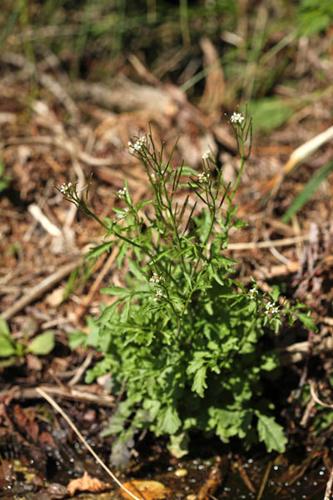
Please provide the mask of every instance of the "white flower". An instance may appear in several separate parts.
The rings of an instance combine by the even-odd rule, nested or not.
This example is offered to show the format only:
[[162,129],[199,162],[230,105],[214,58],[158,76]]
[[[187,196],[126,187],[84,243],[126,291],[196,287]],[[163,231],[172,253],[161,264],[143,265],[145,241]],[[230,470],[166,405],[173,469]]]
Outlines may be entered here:
[[237,112],[233,112],[230,119],[231,123],[238,125],[241,125],[245,118],[242,114]]
[[126,187],[123,188],[117,191],[117,197],[120,199],[124,199],[126,197],[127,191]]
[[165,297],[165,296],[162,290],[161,289],[157,289],[155,293],[155,295],[154,299],[156,302],[159,301]]
[[198,176],[198,181],[199,183],[203,183],[208,182],[209,178],[209,173],[205,172],[201,172]]
[[255,286],[251,286],[253,287],[248,291],[250,292],[248,292],[251,298],[256,298],[258,295],[258,291],[256,287]]
[[207,151],[203,153],[202,158],[203,161],[206,161],[210,159],[211,155],[210,151]]
[[59,191],[64,195],[68,195],[70,192],[73,186],[71,182],[67,182],[69,183],[64,183],[60,186]]
[[275,315],[279,313],[279,307],[277,306],[272,302],[268,302],[266,305],[266,312],[271,315]]
[[133,143],[129,141],[128,144],[128,149],[130,154],[135,155],[141,152],[144,147],[147,143],[147,136],[143,136],[138,139],[137,139],[135,143]]
[[156,273],[154,272],[152,276],[149,281],[154,284],[158,284],[162,281],[162,277]]
[[122,212],[118,212],[116,215],[117,219],[120,220],[124,219],[128,213],[129,211],[128,207],[127,209],[126,207]]

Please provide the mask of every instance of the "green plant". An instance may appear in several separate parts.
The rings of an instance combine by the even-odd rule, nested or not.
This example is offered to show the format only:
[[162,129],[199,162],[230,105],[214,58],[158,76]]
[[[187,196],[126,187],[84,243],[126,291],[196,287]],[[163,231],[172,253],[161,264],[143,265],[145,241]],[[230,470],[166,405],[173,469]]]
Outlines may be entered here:
[[297,15],[299,34],[307,36],[312,35],[326,30],[333,24],[333,5],[331,0],[322,0],[319,2],[316,0],[301,0],[299,6],[298,17]]
[[11,179],[5,173],[5,168],[3,163],[0,159],[0,192],[5,190],[8,188]]
[[[37,355],[47,355],[53,350],[55,343],[54,336],[54,332],[50,330],[43,332],[35,337],[26,344],[15,341],[11,335],[7,322],[0,316],[0,358],[11,358],[23,356],[26,353],[31,353]],[[0,366],[3,365],[1,361]]]
[[[164,148],[158,150],[150,134],[129,145],[129,151],[140,159],[144,167],[152,189],[152,199],[134,204],[127,185],[118,192],[120,206],[114,209],[116,218],[100,220],[89,208],[87,198],[81,198],[71,183],[60,188],[67,199],[81,207],[84,212],[102,224],[110,240],[91,250],[90,258],[110,250],[115,244],[119,246],[118,267],[128,266],[124,287],[110,286],[102,291],[113,298],[113,304],[103,307],[99,318],[89,319],[90,333],[84,342],[103,353],[105,358],[88,373],[88,382],[105,373],[112,373],[114,395],[124,396],[111,420],[106,433],[116,434],[118,439],[114,447],[114,458],[139,429],[149,429],[156,435],[170,436],[170,450],[179,457],[187,451],[188,433],[198,430],[217,435],[224,443],[236,435],[248,445],[259,440],[264,442],[268,450],[284,451],[286,441],[282,429],[273,416],[274,404],[263,396],[263,377],[278,366],[277,353],[264,347],[264,333],[278,332],[283,321],[293,322],[298,316],[310,327],[312,323],[309,315],[301,312],[302,306],[293,306],[279,298],[277,289],[268,295],[261,292],[253,281],[250,289],[235,279],[235,262],[225,255],[230,229],[243,227],[243,223],[237,219],[234,199],[248,155],[251,136],[251,121],[237,112],[230,117],[240,151],[240,165],[238,177],[233,185],[226,185],[221,172],[209,152],[203,156],[203,169],[200,174],[183,165],[174,168],[171,158],[165,159]],[[77,333],[72,340],[75,345],[83,341],[83,336]]]

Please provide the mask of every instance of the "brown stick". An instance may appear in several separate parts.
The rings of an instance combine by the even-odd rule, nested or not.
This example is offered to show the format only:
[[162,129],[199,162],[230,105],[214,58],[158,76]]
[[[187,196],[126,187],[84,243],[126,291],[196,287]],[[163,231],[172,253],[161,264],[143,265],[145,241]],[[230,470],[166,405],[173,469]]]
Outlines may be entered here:
[[26,137],[18,138],[14,137],[6,140],[6,141],[0,145],[4,147],[15,146],[25,144],[38,145],[42,145],[53,146],[63,150],[73,157],[77,157],[81,161],[86,164],[93,167],[104,166],[111,166],[113,161],[112,159],[108,158],[100,158],[94,157],[79,149],[80,148],[67,138],[60,137],[40,136],[34,137]]
[[233,243],[228,244],[228,250],[245,250],[263,248],[269,248],[291,246],[295,244],[309,240],[309,235],[302,235],[299,236],[281,239],[264,241],[255,242]]
[[25,294],[14,304],[2,313],[1,315],[3,319],[8,320],[10,319],[20,311],[40,297],[46,292],[53,287],[59,282],[66,277],[76,268],[80,265],[80,260],[63,265],[59,270],[58,270],[43,280]]
[[[39,388],[56,397],[73,401],[80,401],[106,407],[114,407],[115,402],[112,396],[91,393],[87,391],[86,385],[81,388],[78,385],[76,388],[68,387],[63,388],[49,385],[41,385]],[[0,402],[2,399],[19,400],[23,400],[40,399],[40,394],[36,387],[22,388],[18,386],[14,386],[7,390],[0,392]]]

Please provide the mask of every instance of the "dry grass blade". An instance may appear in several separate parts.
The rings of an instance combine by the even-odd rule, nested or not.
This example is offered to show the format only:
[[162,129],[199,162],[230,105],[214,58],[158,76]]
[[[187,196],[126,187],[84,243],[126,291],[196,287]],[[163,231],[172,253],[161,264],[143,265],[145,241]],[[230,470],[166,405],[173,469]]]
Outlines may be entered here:
[[276,192],[278,189],[285,175],[292,171],[297,165],[307,158],[316,151],[323,145],[332,139],[333,139],[333,125],[323,132],[303,144],[295,150],[293,152],[290,156],[288,161],[283,167],[282,172],[273,177],[267,184],[265,187],[265,191],[271,191]]
[[312,177],[298,196],[293,201],[284,215],[282,219],[283,222],[288,223],[293,216],[310,200],[315,192],[319,187],[320,184],[330,175],[333,170],[333,163],[332,161],[320,168]]
[[97,462],[107,473],[115,483],[129,495],[132,499],[137,500],[143,500],[136,496],[124,486],[96,453],[88,443],[72,421],[69,417],[50,395],[48,395],[42,388],[37,388],[36,390],[56,411],[60,414],[75,433],[79,439],[86,448],[91,454]]
[[273,463],[271,460],[267,465],[264,472],[260,485],[256,498],[256,500],[261,500],[263,496],[266,486],[267,485],[270,473]]
[[333,483],[333,466],[330,473],[329,479],[327,483],[325,493],[324,500],[329,500],[331,499],[331,495]]

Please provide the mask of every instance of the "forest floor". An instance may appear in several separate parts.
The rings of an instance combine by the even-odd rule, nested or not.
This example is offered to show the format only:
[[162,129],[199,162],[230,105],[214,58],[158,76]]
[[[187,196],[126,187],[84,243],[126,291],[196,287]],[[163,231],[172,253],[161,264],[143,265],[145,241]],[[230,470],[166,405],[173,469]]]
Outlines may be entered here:
[[[0,159],[5,168],[4,186],[0,194],[0,292],[2,317],[8,322],[12,338],[24,348],[25,355],[0,359],[0,498],[64,498],[88,490],[81,498],[118,498],[121,494],[88,453],[66,421],[37,392],[38,387],[54,398],[101,457],[107,462],[111,440],[99,436],[117,403],[107,389],[108,381],[105,377],[90,385],[84,383],[85,374],[98,358],[98,354],[79,349],[71,351],[68,346],[68,334],[74,330],[86,330],[85,318],[98,312],[100,304],[108,301],[98,290],[112,278],[114,283],[122,283],[122,274],[112,268],[112,258],[103,256],[90,267],[82,265],[84,253],[102,238],[99,226],[63,199],[57,187],[69,180],[83,186],[89,181],[91,203],[100,217],[111,215],[116,192],[127,181],[135,201],[149,196],[142,166],[127,151],[128,140],[147,131],[148,123],[156,140],[165,142],[170,150],[178,140],[174,160],[199,168],[202,155],[208,148],[224,168],[226,178],[233,179],[238,165],[237,150],[227,117],[220,110],[220,97],[216,99],[216,87],[224,76],[218,68],[207,77],[201,101],[191,102],[179,86],[162,82],[134,57],[128,71],[108,84],[69,79],[51,58],[37,62],[37,70],[22,55],[7,53],[0,56]],[[228,447],[219,443],[196,439],[189,457],[178,461],[166,454],[163,440],[157,441],[148,436],[139,443],[126,471],[118,471],[120,480],[157,481],[159,485],[148,483],[145,494],[138,482],[142,498],[207,499],[211,498],[302,499],[322,499],[332,470],[330,413],[317,401],[333,401],[329,377],[332,372],[333,296],[333,177],[327,177],[308,202],[287,225],[282,218],[292,201],[319,168],[332,158],[332,143],[327,143],[285,175],[279,177],[294,150],[332,125],[333,86],[326,85],[325,90],[292,115],[284,125],[266,133],[254,134],[252,153],[237,196],[238,214],[247,224],[246,228],[232,234],[228,253],[236,259],[238,278],[245,281],[254,276],[264,290],[278,283],[287,297],[303,301],[312,309],[319,331],[307,337],[301,332],[282,332],[281,346],[301,344],[289,351],[291,362],[281,371],[282,389],[277,399],[291,443],[288,451],[284,456],[266,455],[261,448],[247,453],[237,444]],[[50,330],[55,333],[56,345],[48,356],[38,356],[28,350],[35,335]],[[309,95],[314,92],[309,75],[296,92]],[[333,68],[321,67],[325,81],[332,81]],[[309,381],[313,391],[302,400],[298,396]],[[207,57],[215,52],[206,40]],[[86,470],[94,481],[82,477]]]

